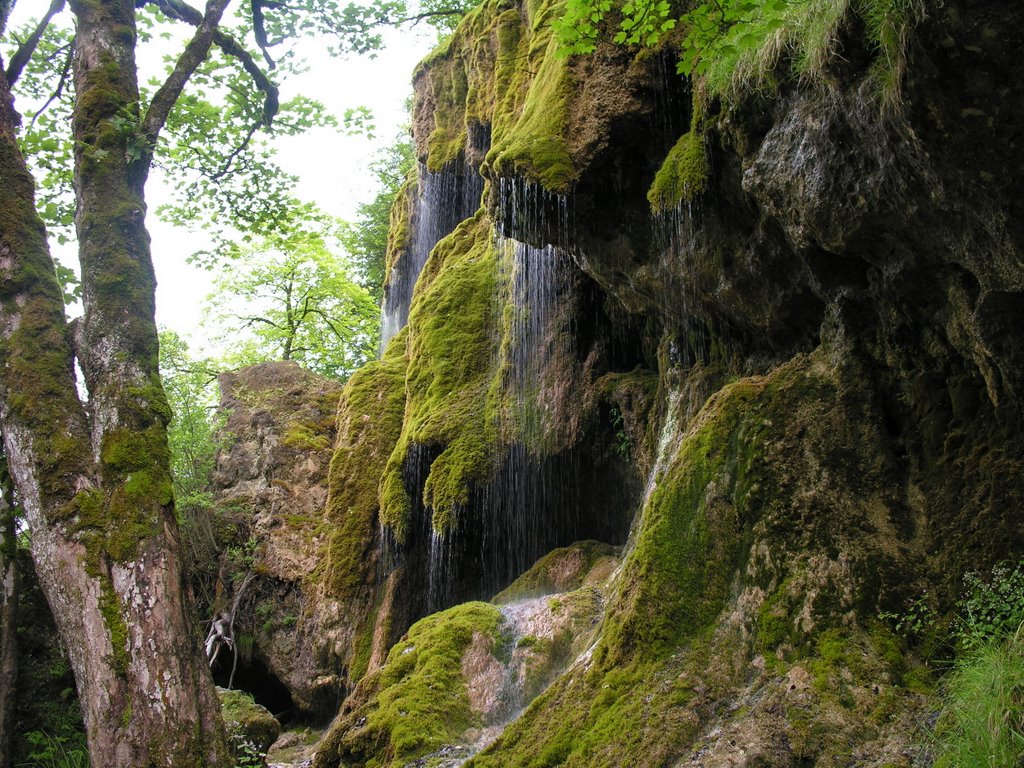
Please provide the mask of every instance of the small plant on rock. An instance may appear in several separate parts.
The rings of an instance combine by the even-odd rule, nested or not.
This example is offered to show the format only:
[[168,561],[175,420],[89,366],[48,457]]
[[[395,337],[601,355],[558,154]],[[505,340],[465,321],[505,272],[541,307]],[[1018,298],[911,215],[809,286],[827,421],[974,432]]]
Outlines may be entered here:
[[959,646],[968,651],[975,650],[1013,635],[1024,622],[1024,561],[1016,564],[1004,563],[994,566],[988,579],[976,572],[967,573],[964,577],[966,593],[958,604],[959,614],[954,625],[954,634]]

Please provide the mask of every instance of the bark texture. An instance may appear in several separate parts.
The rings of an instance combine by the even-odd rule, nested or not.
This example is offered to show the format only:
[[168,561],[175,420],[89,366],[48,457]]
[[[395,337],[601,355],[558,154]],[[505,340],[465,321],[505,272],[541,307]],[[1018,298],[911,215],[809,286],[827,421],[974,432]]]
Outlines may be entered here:
[[194,630],[183,580],[170,480],[166,428],[169,412],[158,376],[153,273],[144,218],[143,186],[148,164],[132,150],[137,137],[126,125],[138,120],[134,12],[131,0],[99,0],[72,4],[77,20],[75,68],[76,218],[83,275],[84,314],[75,339],[90,398],[86,407],[78,399],[74,376],[75,349],[65,325],[62,300],[41,223],[34,211],[33,185],[15,141],[16,118],[6,80],[0,77],[0,182],[5,198],[0,214],[0,417],[10,467],[33,535],[33,555],[39,579],[69,653],[85,715],[92,764],[116,767],[228,765],[227,751],[217,699]]
[[0,450],[0,768],[12,768],[12,740],[16,692],[17,662],[18,654],[16,628],[18,593],[18,579],[14,509],[9,491],[10,487],[5,458]]

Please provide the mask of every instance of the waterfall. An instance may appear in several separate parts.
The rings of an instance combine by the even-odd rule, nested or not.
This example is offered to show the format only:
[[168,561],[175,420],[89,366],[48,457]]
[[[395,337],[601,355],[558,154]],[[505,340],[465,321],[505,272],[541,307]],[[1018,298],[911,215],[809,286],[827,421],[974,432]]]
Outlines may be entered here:
[[659,435],[654,463],[648,475],[640,507],[641,511],[647,506],[660,478],[677,452],[684,433],[679,428],[679,419],[680,403],[685,392],[682,387],[676,385],[671,387],[668,396],[665,416]]
[[555,245],[536,247],[508,237],[498,236],[499,256],[509,304],[501,364],[504,376],[503,391],[507,411],[501,428],[507,451],[484,492],[489,534],[503,551],[492,556],[488,571],[494,588],[513,580],[558,541],[563,544],[576,540],[580,532],[578,460],[573,449],[571,412],[580,406],[578,393],[573,387],[576,364],[573,288],[573,263],[567,251]]
[[551,194],[538,185],[503,177],[498,184],[498,217],[496,236],[502,294],[499,299],[505,308],[498,365],[502,378],[499,432],[504,452],[480,495],[484,532],[480,553],[486,585],[494,591],[511,582],[551,548],[577,540],[580,532],[580,475],[572,415],[580,406],[576,337],[577,281],[579,270],[568,251],[572,236],[567,197]]
[[[437,611],[461,597],[451,585],[470,574],[480,596],[500,590],[551,548],[577,540],[580,526],[578,461],[573,450],[570,413],[578,406],[574,378],[576,357],[574,317],[577,269],[567,249],[570,236],[567,198],[545,192],[540,186],[518,180],[498,180],[498,218],[495,229],[495,243],[499,264],[500,341],[493,369],[500,377],[497,431],[501,446],[491,478],[474,492],[471,503],[452,532],[431,535],[427,571],[427,610]],[[541,246],[526,242],[527,238],[541,241]]]
[[495,212],[494,241],[498,270],[494,354],[488,375],[487,411],[495,428],[494,462],[488,475],[471,488],[466,505],[455,511],[453,524],[442,533],[432,529],[432,510],[424,504],[423,485],[444,444],[410,445],[403,464],[403,482],[411,501],[411,518],[407,536],[399,546],[393,537],[382,536],[384,573],[402,565],[410,619],[426,615],[462,601],[484,598],[504,588],[550,550],[584,538],[619,543],[627,536],[633,492],[626,477],[610,466],[607,454],[592,454],[583,439],[585,430],[598,429],[586,397],[593,382],[583,374],[586,356],[594,354],[598,308],[596,287],[579,268],[570,249],[573,238],[569,200],[518,179],[498,179],[492,187]]
[[472,215],[479,207],[483,189],[483,180],[475,168],[457,159],[438,172],[428,171],[425,164],[419,164],[416,196],[412,205],[409,242],[392,266],[385,285],[381,325],[381,350],[407,323],[414,287],[431,251],[440,240],[452,232],[459,223]]
[[654,246],[658,255],[656,265],[661,291],[674,298],[673,302],[662,302],[670,325],[678,332],[677,343],[672,352],[670,363],[674,366],[688,367],[700,362],[707,362],[711,356],[714,319],[704,304],[718,277],[720,266],[708,261],[705,251],[696,240],[698,228],[694,222],[700,214],[698,202],[686,202],[669,211],[653,214],[651,222]]

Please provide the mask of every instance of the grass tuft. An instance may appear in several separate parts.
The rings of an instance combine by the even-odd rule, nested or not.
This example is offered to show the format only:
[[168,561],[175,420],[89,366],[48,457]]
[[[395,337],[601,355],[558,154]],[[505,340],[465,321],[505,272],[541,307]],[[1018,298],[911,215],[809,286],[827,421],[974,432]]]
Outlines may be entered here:
[[994,642],[958,662],[945,683],[944,705],[937,724],[935,734],[937,742],[935,768],[959,768],[964,765],[979,768],[996,768],[1019,765],[1024,757],[1024,642],[1019,631],[1004,642]]

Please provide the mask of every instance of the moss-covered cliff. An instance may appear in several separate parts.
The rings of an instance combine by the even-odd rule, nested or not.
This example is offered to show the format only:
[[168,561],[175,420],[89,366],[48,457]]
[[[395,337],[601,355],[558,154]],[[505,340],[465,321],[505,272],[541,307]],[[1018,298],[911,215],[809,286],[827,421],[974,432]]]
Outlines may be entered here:
[[[600,43],[592,56],[560,57],[548,26],[559,4],[484,2],[416,72],[415,138],[422,162],[435,170],[455,161],[477,167],[487,183],[482,209],[435,248],[414,292],[406,345],[402,423],[378,486],[388,587],[392,640],[422,613],[496,591],[571,532],[626,546],[622,563],[608,580],[593,644],[470,764],[485,766],[907,765],[923,757],[919,714],[934,706],[935,683],[913,645],[880,619],[927,593],[938,616],[951,612],[965,572],[1021,556],[1024,370],[1017,330],[1024,315],[1021,200],[1019,10],[994,2],[949,2],[900,26],[897,49],[864,14],[871,4],[835,4],[812,76],[794,59],[766,57],[756,88],[717,89],[675,76],[675,48],[641,51]],[[414,666],[393,654],[349,705],[317,763],[383,765],[437,750],[439,741],[398,749],[394,729],[363,738],[385,703],[421,681],[422,670],[464,652],[419,626]],[[454,729],[440,740],[468,743],[464,701],[456,695]]]

